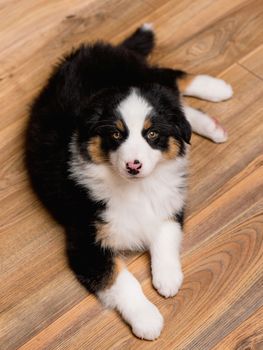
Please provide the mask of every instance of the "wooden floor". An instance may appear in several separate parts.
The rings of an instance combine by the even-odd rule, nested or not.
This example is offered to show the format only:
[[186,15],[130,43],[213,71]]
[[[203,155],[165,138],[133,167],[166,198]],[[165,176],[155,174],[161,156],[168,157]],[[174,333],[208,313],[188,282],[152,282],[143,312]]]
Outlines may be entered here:
[[[98,0],[1,0],[0,5],[0,158],[0,190],[1,211],[0,258],[1,280],[0,349],[70,349],[161,349],[198,350],[263,349],[263,128],[263,0]],[[129,268],[140,281],[147,296],[157,305],[164,316],[165,326],[160,338],[153,342],[137,340],[115,312],[106,310],[76,282],[66,263],[63,232],[50,218],[30,190],[23,166],[23,138],[29,103],[39,90],[59,56],[82,42],[102,38],[116,43],[143,22],[153,22],[158,35],[158,46],[151,60],[165,66],[182,68],[193,73],[209,73],[226,79],[234,87],[234,98],[227,102],[214,104],[191,99],[192,105],[203,109],[222,121],[229,133],[229,141],[219,146],[197,136],[193,137],[192,145],[188,204],[183,251],[183,267],[185,278],[182,288],[176,297],[167,300],[158,295],[151,285],[148,255],[129,257]]]

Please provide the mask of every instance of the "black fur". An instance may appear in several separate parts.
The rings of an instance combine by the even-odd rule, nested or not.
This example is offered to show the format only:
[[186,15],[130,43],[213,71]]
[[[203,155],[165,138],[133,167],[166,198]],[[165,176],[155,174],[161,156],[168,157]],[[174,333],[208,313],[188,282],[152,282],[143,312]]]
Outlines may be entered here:
[[184,207],[181,211],[175,214],[175,219],[181,226],[183,228],[185,216],[185,211]]
[[144,29],[142,26],[135,31],[132,35],[122,42],[120,46],[124,47],[130,50],[135,52],[140,55],[144,57],[148,56],[154,47],[155,41],[154,33],[150,30]]
[[[152,32],[139,29],[120,45],[115,47],[109,44],[99,43],[92,45],[82,46],[77,50],[65,57],[54,71],[46,85],[32,106],[27,130],[26,147],[26,164],[33,187],[41,200],[53,216],[65,229],[69,264],[79,280],[90,292],[95,292],[105,287],[113,272],[114,266],[114,252],[108,249],[102,248],[96,241],[96,223],[101,221],[100,215],[105,209],[106,203],[96,202],[87,190],[78,185],[70,176],[68,163],[70,158],[69,144],[75,131],[78,130],[80,151],[84,154],[86,150],[85,145],[91,137],[98,134],[103,141],[102,147],[105,153],[118,146],[116,142],[105,137],[113,131],[111,125],[107,128],[100,127],[100,123],[109,125],[118,117],[114,109],[118,103],[128,92],[131,86],[138,87],[155,106],[159,116],[166,113],[161,106],[167,105],[167,110],[172,109],[174,113],[169,118],[175,129],[166,130],[167,135],[173,132],[175,137],[180,141],[182,153],[184,149],[184,141],[189,143],[191,131],[189,124],[185,119],[180,107],[175,79],[183,74],[183,72],[149,66],[144,59],[154,47],[154,36]],[[155,146],[162,149],[166,148],[165,139]],[[158,120],[157,116],[152,116],[154,122],[158,127]],[[123,139],[127,136],[124,132]]]

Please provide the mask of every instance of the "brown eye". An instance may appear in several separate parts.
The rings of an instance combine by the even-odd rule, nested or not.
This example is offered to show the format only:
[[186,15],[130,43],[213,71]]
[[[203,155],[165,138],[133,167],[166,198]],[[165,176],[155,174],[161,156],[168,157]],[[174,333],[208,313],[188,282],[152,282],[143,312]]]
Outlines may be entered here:
[[121,139],[121,133],[119,131],[115,131],[112,135],[113,139],[117,140]]
[[150,140],[154,140],[158,138],[159,134],[158,133],[154,131],[150,131],[149,133],[148,131],[147,138]]

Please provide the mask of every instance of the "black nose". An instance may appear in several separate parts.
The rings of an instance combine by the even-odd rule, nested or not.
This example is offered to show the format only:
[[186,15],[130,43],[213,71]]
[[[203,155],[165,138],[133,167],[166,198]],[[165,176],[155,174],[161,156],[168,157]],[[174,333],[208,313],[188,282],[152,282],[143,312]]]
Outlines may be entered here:
[[128,172],[130,175],[137,175],[139,172],[139,170],[133,169],[129,169]]

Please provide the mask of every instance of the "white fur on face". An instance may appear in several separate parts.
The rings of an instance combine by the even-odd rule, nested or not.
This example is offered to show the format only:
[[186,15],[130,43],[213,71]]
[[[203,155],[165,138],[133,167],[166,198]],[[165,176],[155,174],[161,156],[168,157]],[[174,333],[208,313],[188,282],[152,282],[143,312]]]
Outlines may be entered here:
[[119,105],[118,109],[129,131],[128,137],[118,149],[110,154],[110,159],[112,164],[121,175],[125,177],[130,177],[126,168],[126,163],[131,162],[137,159],[142,165],[140,172],[136,177],[144,177],[150,174],[158,163],[162,158],[161,152],[152,148],[142,136],[142,132],[145,120],[149,115],[152,109],[149,103],[142,97],[138,95],[136,89],[132,89],[130,94]]

